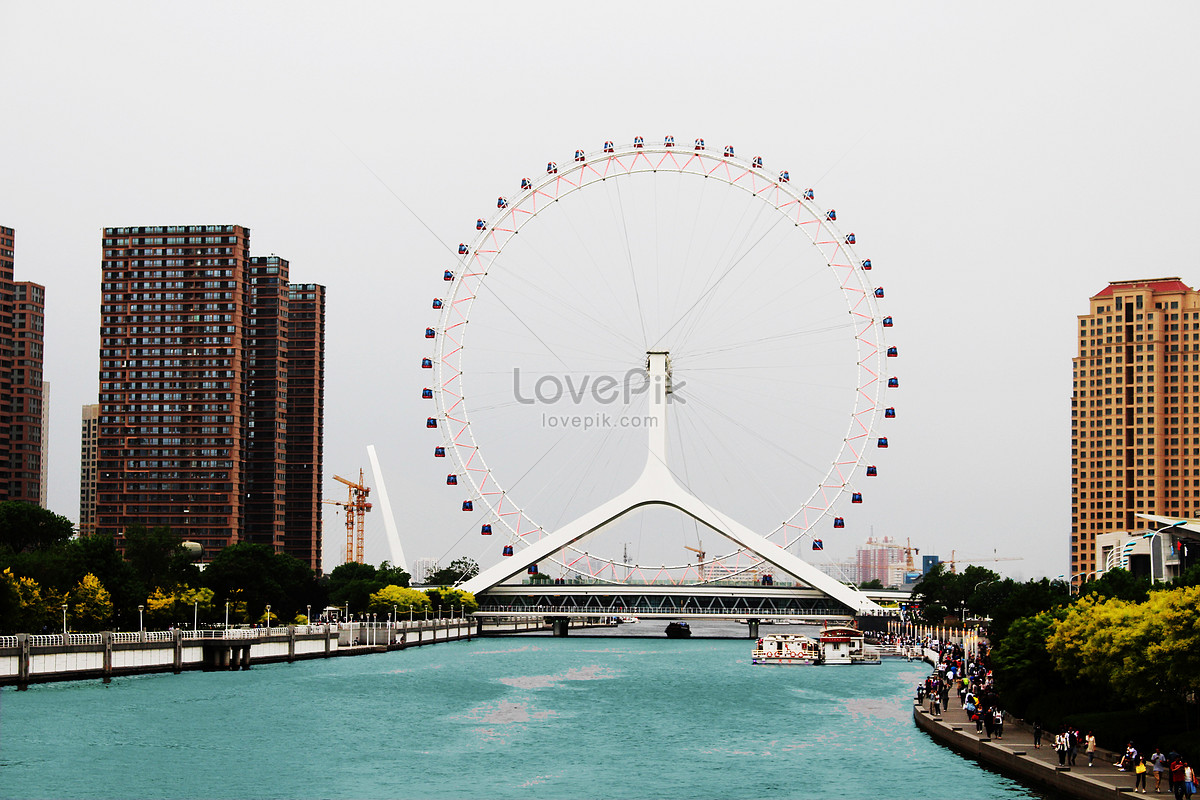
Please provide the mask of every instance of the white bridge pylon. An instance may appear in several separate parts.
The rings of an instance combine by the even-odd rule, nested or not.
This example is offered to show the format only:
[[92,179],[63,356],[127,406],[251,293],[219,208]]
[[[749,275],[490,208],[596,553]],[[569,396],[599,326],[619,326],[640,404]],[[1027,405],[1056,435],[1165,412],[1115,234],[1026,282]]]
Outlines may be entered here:
[[842,603],[858,613],[878,611],[882,608],[863,593],[832,578],[812,565],[705,503],[680,484],[667,465],[667,413],[671,384],[670,359],[668,351],[647,351],[651,422],[648,427],[649,437],[647,459],[642,473],[632,486],[614,498],[589,511],[520,551],[520,558],[507,558],[462,584],[462,590],[477,594],[507,581],[530,566],[587,537],[634,510],[647,505],[661,505],[675,508],[776,567]]

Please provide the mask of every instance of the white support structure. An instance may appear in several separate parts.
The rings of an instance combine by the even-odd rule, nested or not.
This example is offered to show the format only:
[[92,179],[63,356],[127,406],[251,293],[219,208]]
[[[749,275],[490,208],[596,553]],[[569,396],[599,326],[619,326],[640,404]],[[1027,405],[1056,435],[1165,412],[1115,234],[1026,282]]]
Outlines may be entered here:
[[669,469],[667,459],[667,414],[671,385],[670,360],[667,351],[648,351],[647,355],[651,420],[646,463],[640,476],[632,486],[619,495],[577,518],[519,552],[520,558],[509,557],[464,583],[460,588],[476,594],[507,581],[534,564],[594,533],[637,508],[649,505],[663,505],[679,510],[785,572],[844,604],[858,613],[882,611],[881,607],[857,589],[847,586],[705,503],[681,485]]
[[367,450],[373,473],[375,483],[378,489],[378,496],[385,525],[391,558],[390,562],[392,566],[401,568],[407,571],[408,567],[403,553],[396,523],[388,497],[383,475],[374,445],[368,445]]

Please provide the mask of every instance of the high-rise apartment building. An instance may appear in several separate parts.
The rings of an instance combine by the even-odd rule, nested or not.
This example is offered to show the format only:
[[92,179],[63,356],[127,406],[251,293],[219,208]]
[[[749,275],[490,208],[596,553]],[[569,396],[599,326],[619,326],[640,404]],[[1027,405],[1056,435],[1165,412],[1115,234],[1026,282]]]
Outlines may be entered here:
[[78,530],[80,535],[87,536],[96,532],[96,507],[97,461],[100,408],[99,404],[83,405],[81,419],[80,511]]
[[[325,287],[317,284],[290,284],[288,305],[289,357],[287,382],[288,422],[286,434],[286,463],[284,551],[319,568],[321,560],[323,442]],[[316,503],[307,502],[312,497],[317,499]]]
[[15,231],[0,225],[0,500],[17,500],[45,506],[43,486],[43,460],[45,436],[45,417],[43,391],[43,358],[45,303],[45,288],[39,284],[14,281]]
[[[300,403],[294,420],[289,393],[321,397],[314,387],[323,385],[323,359],[309,365],[307,379],[289,377],[289,344],[292,337],[287,261],[276,256],[251,257],[248,229],[236,225],[105,228],[104,247],[96,529],[119,534],[128,524],[167,525],[204,548],[205,561],[226,545],[241,541],[259,542],[301,556],[313,569],[320,570],[321,482],[288,495],[289,430],[311,437],[302,453],[310,470],[320,475],[321,408]],[[289,503],[309,525],[301,531],[286,528]],[[298,331],[298,340],[323,339],[323,316],[320,330]],[[288,547],[294,537],[309,543],[308,549]]]
[[1133,531],[1148,527],[1138,513],[1191,518],[1200,514],[1200,295],[1177,277],[1113,282],[1090,299],[1090,313],[1078,317],[1078,355],[1073,359],[1071,572],[1073,584],[1087,580],[1105,567],[1097,547],[1097,536],[1116,531]]

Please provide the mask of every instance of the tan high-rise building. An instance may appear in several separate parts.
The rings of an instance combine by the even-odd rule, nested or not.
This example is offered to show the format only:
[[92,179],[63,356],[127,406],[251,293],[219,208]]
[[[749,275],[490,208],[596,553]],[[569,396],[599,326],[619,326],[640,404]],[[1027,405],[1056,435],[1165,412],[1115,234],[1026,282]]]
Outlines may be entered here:
[[82,407],[81,421],[80,482],[80,514],[78,528],[80,535],[90,535],[96,532],[96,506],[97,460],[100,408],[100,404],[89,404]]
[[1103,568],[1095,537],[1115,531],[1133,531],[1148,527],[1136,514],[1200,517],[1200,294],[1175,277],[1113,282],[1090,299],[1090,313],[1078,317],[1078,356],[1073,360],[1071,577],[1074,584],[1090,579]]

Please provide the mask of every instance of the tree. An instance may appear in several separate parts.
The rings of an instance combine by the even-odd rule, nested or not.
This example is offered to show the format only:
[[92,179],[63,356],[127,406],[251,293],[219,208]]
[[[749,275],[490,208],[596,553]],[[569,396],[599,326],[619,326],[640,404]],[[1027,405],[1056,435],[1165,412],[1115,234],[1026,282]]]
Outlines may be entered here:
[[859,588],[865,590],[880,590],[884,589],[883,583],[880,579],[876,578],[869,581],[864,582],[860,584]]
[[1117,598],[1136,603],[1144,602],[1148,596],[1150,588],[1150,582],[1148,578],[1135,576],[1130,572],[1119,567],[1108,571],[1095,580],[1084,583],[1079,590],[1079,595],[1091,595],[1101,598]]
[[997,686],[1002,687],[1005,705],[1015,713],[1022,714],[1041,698],[1060,693],[1067,685],[1055,671],[1054,664],[1046,648],[1046,640],[1055,623],[1066,614],[1065,609],[1059,608],[1012,622],[1005,637],[995,647],[992,656]]
[[129,525],[124,534],[124,557],[145,587],[164,587],[168,589],[197,582],[200,570],[192,563],[192,555],[184,549],[182,537],[167,526],[159,526],[149,529],[139,524]]
[[1144,603],[1137,603],[1114,597],[1103,599],[1093,594],[1080,599],[1053,628],[1046,640],[1046,646],[1058,673],[1068,680],[1081,677],[1097,685],[1106,687],[1116,698],[1136,707],[1172,706],[1200,690],[1200,627],[1196,623],[1196,610],[1200,605],[1200,586],[1153,592]]
[[452,586],[479,575],[479,565],[472,558],[461,557],[452,561],[448,567],[442,568],[431,573],[425,579],[426,585],[443,586]]
[[325,596],[312,571],[306,564],[287,554],[277,553],[269,545],[241,542],[227,547],[217,554],[202,574],[202,584],[212,590],[218,601],[228,600],[246,603],[247,619],[258,619],[264,613],[266,604],[272,604],[272,616],[279,619],[290,619],[307,605],[324,605]]
[[82,631],[89,632],[104,630],[109,627],[112,619],[113,607],[111,596],[95,575],[87,573],[68,595],[69,617],[72,626]]
[[473,594],[459,589],[447,587],[429,588],[424,592],[429,598],[434,612],[442,612],[451,613],[458,612],[468,615],[478,611],[479,606]]
[[401,567],[397,566],[393,566],[387,561],[383,561],[376,572],[376,579],[384,585],[394,585],[402,587],[410,587],[411,575]]
[[73,533],[73,525],[69,519],[30,503],[18,501],[0,501],[0,549],[6,549],[15,553],[52,547],[66,542]]
[[14,618],[5,620],[4,627],[14,633],[20,632],[37,633],[57,628],[56,622],[62,606],[66,598],[65,593],[59,593],[50,588],[44,588],[33,578],[22,576],[15,576],[10,569],[5,569],[3,576],[4,580],[16,594],[18,602],[18,611]]
[[421,591],[397,585],[391,584],[370,595],[367,607],[371,612],[387,614],[395,607],[397,614],[404,614],[410,611],[417,614],[421,614],[431,609],[431,602],[429,597]]

